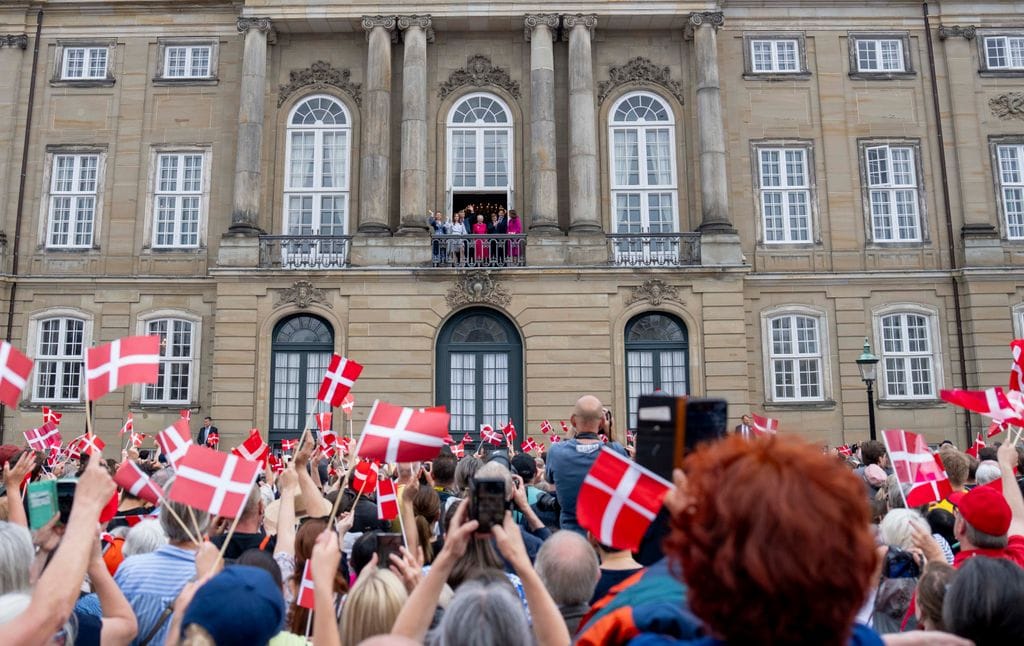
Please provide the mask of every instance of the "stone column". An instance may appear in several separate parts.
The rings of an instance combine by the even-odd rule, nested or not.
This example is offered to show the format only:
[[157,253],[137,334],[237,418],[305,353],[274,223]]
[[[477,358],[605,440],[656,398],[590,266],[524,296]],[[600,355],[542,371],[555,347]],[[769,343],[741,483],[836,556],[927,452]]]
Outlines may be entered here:
[[524,19],[526,41],[531,42],[530,143],[530,183],[529,198],[530,216],[529,231],[539,233],[559,233],[557,207],[557,183],[554,105],[554,78],[553,43],[559,23],[559,14],[527,14]]
[[596,15],[575,14],[562,16],[563,25],[569,32],[569,175],[570,231],[603,233],[599,210],[599,197],[596,110],[594,96],[594,80],[591,45],[592,35],[597,23]]
[[367,34],[368,46],[367,65],[362,114],[363,126],[361,143],[358,232],[367,235],[390,235],[389,210],[390,105],[391,101],[391,45],[395,38],[396,19],[392,16],[363,16],[362,25]]
[[262,233],[259,220],[260,210],[262,133],[264,117],[268,36],[273,29],[270,18],[238,17],[237,30],[244,34],[244,42],[236,150],[235,176],[231,222],[228,234],[235,236],[255,236]]
[[398,16],[398,29],[402,31],[404,47],[401,138],[400,205],[401,220],[398,235],[425,235],[428,228],[426,214],[428,198],[427,185],[428,170],[427,165],[427,89],[426,44],[433,41],[431,16]]
[[695,12],[690,14],[686,32],[694,41],[696,58],[697,120],[699,139],[699,161],[701,177],[700,187],[702,211],[702,219],[699,229],[702,233],[736,233],[729,218],[725,145],[717,55],[716,30],[724,24],[723,14],[719,12]]

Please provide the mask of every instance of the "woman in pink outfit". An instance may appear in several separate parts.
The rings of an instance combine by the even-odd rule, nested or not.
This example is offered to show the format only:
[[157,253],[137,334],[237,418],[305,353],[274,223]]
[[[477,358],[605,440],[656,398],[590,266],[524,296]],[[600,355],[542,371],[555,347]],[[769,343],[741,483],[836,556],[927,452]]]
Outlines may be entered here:
[[[518,216],[517,212],[513,209],[508,212],[507,234],[523,234],[523,226],[522,221]],[[508,243],[509,247],[508,256],[516,259],[520,254],[520,246],[521,242],[518,240],[513,240]]]
[[[478,264],[487,261],[489,254],[489,250],[485,240],[475,240],[475,250],[476,260]],[[476,235],[484,235],[488,233],[488,227],[484,220],[484,214],[476,214],[476,221],[472,227],[472,233]]]

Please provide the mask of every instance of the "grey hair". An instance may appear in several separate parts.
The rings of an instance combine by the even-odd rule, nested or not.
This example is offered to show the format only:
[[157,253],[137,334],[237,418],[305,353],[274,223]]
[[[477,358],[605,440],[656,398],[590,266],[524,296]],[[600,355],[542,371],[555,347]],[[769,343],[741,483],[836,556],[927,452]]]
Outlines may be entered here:
[[[7,593],[0,595],[0,626],[7,624],[20,616],[27,611],[31,603],[31,595],[25,591]],[[77,623],[73,612],[63,627],[67,636],[65,643],[74,645],[77,635]]]
[[1004,549],[1008,544],[1008,534],[995,535],[982,532],[977,529],[961,516],[960,517],[964,523],[964,538],[970,543],[978,548],[989,549]]
[[35,555],[31,535],[28,529],[10,522],[0,521],[0,594],[26,591],[30,589],[30,580],[29,569]]
[[574,605],[587,603],[592,597],[600,576],[599,564],[595,552],[585,538],[575,532],[561,529],[544,542],[537,554],[535,566],[538,575],[557,605]]
[[472,456],[468,456],[459,461],[454,475],[456,489],[462,492],[468,491],[470,481],[482,464],[480,460]]
[[505,480],[505,496],[506,500],[511,499],[514,494],[514,485],[511,473],[504,465],[494,461],[486,463],[477,470],[475,474],[475,478],[500,478]]
[[[206,531],[210,518],[207,512],[194,509],[186,505],[172,501],[168,498],[164,498],[159,517],[160,524],[170,543],[182,543],[191,542],[189,535],[171,512],[172,509],[182,521],[189,524],[189,531],[201,535]],[[173,486],[173,479],[163,488],[167,493]],[[193,516],[197,526],[193,526],[192,522]]]
[[[427,643],[437,646],[506,646],[510,644],[533,644],[534,640],[521,602],[508,584],[470,580],[458,587],[452,600],[442,617],[440,624],[428,636]],[[466,626],[472,626],[473,630],[467,630]]]
[[905,550],[913,547],[913,531],[915,527],[929,534],[931,533],[929,526],[922,516],[915,510],[903,508],[889,510],[879,525],[879,535],[882,542],[887,545],[898,547]]
[[976,471],[976,482],[980,487],[1001,478],[1001,473],[999,465],[996,461],[986,460],[980,463]]
[[247,497],[243,508],[241,512],[242,519],[249,519],[257,515],[261,504],[263,500],[261,491],[258,484],[254,484]]
[[140,522],[128,531],[122,551],[124,557],[153,552],[162,546],[168,543],[168,537],[161,525],[160,521],[156,519],[148,519]]

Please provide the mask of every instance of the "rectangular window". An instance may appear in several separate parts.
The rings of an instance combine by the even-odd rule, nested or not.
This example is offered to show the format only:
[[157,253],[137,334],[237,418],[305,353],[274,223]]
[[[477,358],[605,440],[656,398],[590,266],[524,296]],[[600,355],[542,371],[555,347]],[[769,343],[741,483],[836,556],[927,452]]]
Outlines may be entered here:
[[933,355],[928,317],[916,314],[895,314],[882,317],[881,322],[884,379],[886,397],[893,399],[911,399],[934,398]]
[[164,77],[171,79],[186,79],[209,78],[211,74],[211,57],[212,47],[208,45],[192,46],[184,45],[166,46],[164,56]]
[[60,80],[89,80],[106,79],[108,75],[107,71],[108,63],[108,49],[104,47],[64,47],[63,52],[63,59],[61,69]]
[[764,233],[764,241],[768,243],[811,242],[810,186],[807,149],[801,148],[763,148],[758,150],[759,182]]
[[46,242],[47,248],[91,248],[93,243],[98,192],[98,182],[100,154],[55,154],[52,159],[48,227]]
[[855,39],[857,71],[864,73],[881,73],[906,72],[904,61],[903,43],[901,39],[859,39]]
[[769,323],[771,336],[770,349],[771,384],[774,401],[805,401],[822,399],[822,352],[819,340],[818,319],[809,316],[787,315],[770,319]]
[[991,70],[1024,70],[1024,36],[989,36],[984,38],[985,67]]
[[157,155],[154,192],[153,248],[198,248],[200,240],[199,231],[203,200],[204,157],[202,153],[162,153]]
[[872,234],[874,242],[918,242],[922,240],[919,212],[919,190],[916,169],[915,151],[912,146],[869,146],[865,150],[865,173],[867,184]]
[[144,386],[142,402],[147,403],[169,403],[178,404],[191,402],[191,389],[195,367],[195,353],[194,322],[180,319],[157,319],[146,322],[146,334],[159,336],[161,341],[157,383]]
[[39,321],[37,332],[38,336],[35,360],[35,387],[33,401],[76,402],[80,401],[80,388],[83,369],[83,355],[85,322],[79,319],[69,318],[52,318]]
[[799,44],[797,40],[771,39],[767,40],[751,40],[751,69],[753,73],[793,73],[800,72]]
[[1003,208],[1005,216],[1008,239],[1019,240],[1024,239],[1024,168],[1024,145],[997,145],[998,171]]

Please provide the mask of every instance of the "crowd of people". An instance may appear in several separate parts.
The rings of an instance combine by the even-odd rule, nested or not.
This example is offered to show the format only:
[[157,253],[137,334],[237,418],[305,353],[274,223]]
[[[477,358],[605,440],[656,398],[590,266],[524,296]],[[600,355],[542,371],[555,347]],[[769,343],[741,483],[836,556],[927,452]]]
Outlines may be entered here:
[[499,207],[488,213],[477,212],[475,206],[471,204],[453,214],[450,219],[440,211],[428,213],[427,222],[432,234],[432,258],[434,266],[447,265],[487,265],[498,266],[519,264],[523,256],[523,244],[521,240],[501,238],[452,239],[444,240],[450,236],[501,236],[524,233],[523,223],[515,209],[509,210]]
[[[582,396],[572,412],[570,436],[537,456],[485,443],[458,459],[447,446],[431,461],[380,466],[378,477],[394,481],[399,514],[395,521],[381,520],[375,494],[356,478],[355,456],[326,456],[312,439],[301,443],[279,473],[268,467],[250,492],[236,522],[165,499],[155,507],[122,490],[112,520],[97,522],[117,489],[111,477],[119,462],[86,456],[64,469],[78,478],[71,506],[31,533],[22,497],[26,483],[52,477],[41,454],[11,445],[0,446],[5,488],[0,515],[0,641],[6,644],[337,644],[547,645],[883,644],[1012,644],[1024,642],[1024,494],[1016,473],[1024,471],[1024,451],[1008,441],[970,457],[949,444],[939,451],[955,490],[947,499],[925,508],[907,509],[883,445],[866,441],[846,456],[783,434],[748,438],[742,429],[697,449],[672,476],[673,486],[638,551],[602,543],[580,525],[575,501],[589,469],[604,447],[625,456],[634,453],[630,442],[619,442],[597,397]],[[505,502],[503,521],[484,528],[474,516],[476,482],[498,482]],[[166,492],[175,487],[175,469],[131,450],[120,461],[134,461]]]

